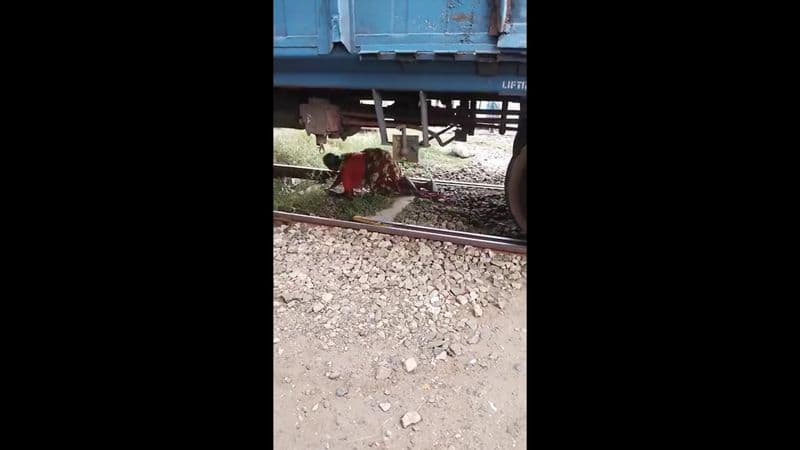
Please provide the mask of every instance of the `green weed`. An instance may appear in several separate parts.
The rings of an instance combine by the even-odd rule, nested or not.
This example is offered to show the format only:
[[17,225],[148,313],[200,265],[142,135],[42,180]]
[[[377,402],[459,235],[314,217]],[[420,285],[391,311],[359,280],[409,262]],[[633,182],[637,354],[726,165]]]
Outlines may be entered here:
[[342,198],[329,195],[325,190],[327,186],[306,180],[302,181],[298,184],[293,186],[284,183],[279,180],[273,180],[273,210],[276,210],[301,214],[312,214],[323,217],[327,217],[350,221],[354,215],[370,216],[390,206],[393,199],[385,196],[369,194],[351,199]]
[[[379,131],[366,130],[349,137],[344,141],[337,139],[331,139],[325,145],[325,152],[321,154],[316,145],[314,136],[307,136],[304,130],[284,129],[275,128],[273,136],[273,143],[274,163],[324,168],[322,161],[323,154],[329,152],[336,154],[358,152],[366,148],[380,148],[391,152],[391,145],[381,146]],[[420,149],[420,163],[412,163],[405,161],[399,161],[402,168],[438,166],[459,167],[468,164],[468,160],[450,155],[450,147],[441,148],[435,140],[431,140],[431,147]],[[407,134],[421,136],[421,132],[414,130],[409,130]],[[399,134],[399,131],[389,129],[389,136],[390,142],[393,134]]]

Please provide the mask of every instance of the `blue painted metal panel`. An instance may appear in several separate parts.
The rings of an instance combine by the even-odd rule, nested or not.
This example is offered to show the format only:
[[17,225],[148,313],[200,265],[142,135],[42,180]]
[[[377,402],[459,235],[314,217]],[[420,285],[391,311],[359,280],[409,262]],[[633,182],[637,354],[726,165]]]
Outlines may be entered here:
[[430,61],[407,63],[392,61],[373,60],[369,61],[360,60],[357,55],[334,54],[326,56],[312,56],[305,58],[289,58],[276,62],[273,74],[273,85],[279,87],[354,89],[377,89],[401,91],[420,90],[439,92],[486,93],[519,96],[527,96],[527,74],[515,63],[499,63],[497,74],[489,76],[477,74],[474,63],[461,63]]
[[378,51],[487,51],[496,49],[496,38],[489,35],[492,5],[490,0],[395,0],[387,1],[355,0],[355,40],[361,52]]
[[[527,0],[488,0],[274,0],[274,44],[276,56],[294,56],[310,54],[310,49],[315,48],[319,54],[329,54],[335,42],[340,42],[351,52],[401,51],[406,52],[490,52],[520,50],[526,50]],[[499,37],[490,35],[490,31],[493,27],[501,33]]]
[[432,92],[484,93],[523,97],[527,97],[527,77],[518,75],[498,76],[478,76],[465,74],[455,75],[407,74],[398,73],[383,75],[379,77],[369,73],[344,73],[333,70],[323,73],[273,73],[273,86],[305,88],[362,89],[367,88],[392,91],[399,91],[420,90]]
[[319,54],[328,54],[332,49],[333,24],[329,0],[318,0],[315,6],[316,6],[318,25],[318,36],[319,40],[318,45],[318,50]]
[[319,16],[312,12],[317,11],[318,0],[275,0],[273,4],[274,18],[274,47],[296,47],[305,48],[318,47],[318,39],[319,31],[317,21]]
[[510,20],[506,28],[504,29],[505,33],[500,35],[497,42],[497,47],[501,49],[526,49],[527,45],[527,6],[525,1],[512,1],[511,6],[511,11]]
[[333,42],[341,42],[349,52],[354,52],[355,48],[353,26],[352,20],[353,16],[353,5],[351,0],[335,0],[332,10],[332,21],[334,29],[333,38]]
[[[427,90],[447,92],[478,92],[526,95],[526,0],[491,0],[274,0],[274,86],[343,88],[354,89]],[[493,61],[515,61],[511,63],[500,63],[501,72],[491,75],[480,75],[475,62],[498,64]],[[344,48],[334,47],[339,42]]]

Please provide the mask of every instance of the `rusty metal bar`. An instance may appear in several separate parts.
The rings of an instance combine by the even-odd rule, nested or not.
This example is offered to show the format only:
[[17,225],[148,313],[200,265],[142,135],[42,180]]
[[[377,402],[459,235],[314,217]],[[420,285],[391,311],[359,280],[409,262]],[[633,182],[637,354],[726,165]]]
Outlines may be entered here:
[[438,132],[430,131],[434,138],[438,143],[440,147],[444,147],[456,138],[454,136],[444,142],[441,140],[440,135],[446,132],[455,126],[451,124],[444,129]]
[[376,89],[372,89],[373,100],[375,104],[375,111],[379,128],[380,129],[381,145],[389,145],[388,137],[387,136],[386,125],[384,117],[382,103],[382,99],[380,95]]
[[451,124],[445,128],[437,132],[430,130],[430,133],[433,135],[440,135],[448,131],[457,125]]
[[427,100],[424,92],[419,90],[420,110],[421,117],[422,137],[422,142],[421,146],[426,148],[430,146],[429,142],[428,131],[429,122],[428,121],[428,115]]
[[[498,127],[502,120],[503,119],[481,118],[477,118],[469,121],[465,121],[461,122],[457,121],[456,122],[461,128],[465,130],[470,127],[475,128],[487,128],[491,127],[494,128]],[[515,119],[507,119],[505,124],[510,125],[520,126],[520,123]],[[421,127],[415,125],[407,124],[406,127],[413,129],[421,130]],[[376,128],[376,124],[364,124],[363,127],[369,127]],[[352,125],[355,123],[348,120],[344,124]],[[445,126],[445,124],[443,123],[434,126]]]
[[474,234],[474,238],[452,233],[451,230],[431,229],[436,231],[426,231],[415,229],[402,228],[386,225],[376,225],[312,216],[277,211],[273,211],[273,221],[285,221],[302,222],[325,226],[358,229],[364,229],[368,231],[420,239],[434,240],[453,243],[514,253],[527,254],[527,245],[522,241],[494,236]]
[[[477,126],[480,122],[490,121],[496,123],[503,121],[508,124],[515,124],[521,123],[522,119],[507,117],[511,115],[520,115],[519,111],[509,109],[503,117],[501,110],[472,110],[476,114],[486,115],[490,117],[475,118],[473,114],[471,118],[464,114],[449,115],[439,111],[435,111],[429,108],[428,111],[428,127],[435,126],[445,126],[454,122],[464,126]],[[363,113],[345,112],[341,114],[343,126],[377,127],[380,131],[380,123],[375,119],[376,111],[368,114]],[[404,112],[402,115],[387,116],[384,113],[384,127],[398,123],[406,123],[410,128],[413,124],[417,129],[424,130],[426,127],[415,125],[421,119],[415,115],[409,115]],[[429,144],[431,134],[429,130]]]
[[[366,107],[355,110],[344,110],[339,113],[343,116],[347,116],[371,118],[374,117],[374,108],[370,108],[369,105],[360,105]],[[405,118],[411,118],[416,112],[406,108],[402,108],[395,105],[384,107],[384,114],[395,115],[401,116]],[[452,109],[437,107],[428,107],[429,118],[452,117]],[[473,112],[484,114],[493,114],[500,115],[500,110],[494,109],[488,109],[476,108]],[[520,110],[507,109],[509,114],[519,114]],[[499,100],[489,100],[492,101],[501,101]]]
[[510,0],[500,0],[498,19],[498,29],[499,33],[506,33],[510,19],[510,15],[511,9]]
[[[501,125],[491,124],[486,124],[479,122],[476,123],[476,128],[485,129],[500,129]],[[518,127],[510,127],[506,126],[506,131],[517,131]]]
[[[508,103],[508,101],[503,101],[502,104],[502,113],[501,118],[503,119],[507,119]],[[505,134],[507,121],[505,120],[501,122],[499,130],[500,134]]]
[[[502,114],[501,110],[493,109],[477,109],[473,112],[480,114],[495,115],[499,116]],[[508,110],[510,114],[518,114],[518,110]]]

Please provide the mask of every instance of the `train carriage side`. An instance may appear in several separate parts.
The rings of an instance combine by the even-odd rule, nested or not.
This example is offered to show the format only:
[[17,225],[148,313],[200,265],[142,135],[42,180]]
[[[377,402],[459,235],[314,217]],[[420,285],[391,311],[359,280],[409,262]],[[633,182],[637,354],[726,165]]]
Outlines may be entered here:
[[[527,113],[527,13],[525,0],[396,0],[389,2],[366,0],[275,0],[274,5],[273,126],[304,129],[322,145],[330,138],[346,139],[364,127],[379,128],[383,144],[388,144],[386,128],[401,126],[422,131],[422,148],[435,139],[441,144],[465,140],[478,128],[493,128],[503,134],[508,130],[516,130],[513,154],[506,176],[506,195],[512,215],[526,233]],[[499,109],[485,109],[485,102],[495,102]],[[435,133],[430,127],[445,127]],[[453,134],[449,139],[444,137],[445,132]]]

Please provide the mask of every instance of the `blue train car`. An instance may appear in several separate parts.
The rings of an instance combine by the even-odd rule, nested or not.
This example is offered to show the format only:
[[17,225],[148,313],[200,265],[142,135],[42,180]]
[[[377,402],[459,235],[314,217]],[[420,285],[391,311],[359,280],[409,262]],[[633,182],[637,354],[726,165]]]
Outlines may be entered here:
[[[388,144],[386,127],[421,129],[423,148],[434,138],[443,146],[453,140],[464,141],[478,128],[495,128],[502,134],[509,130],[515,130],[514,156],[509,166],[506,189],[512,213],[525,231],[526,191],[527,39],[527,2],[523,0],[274,0],[273,49],[274,126],[304,129],[317,137],[317,143],[322,146],[328,138],[346,138],[364,127],[379,127],[383,143]],[[497,109],[480,109],[486,102],[495,102]],[[452,130],[453,137],[442,141],[443,133]],[[444,127],[435,132],[430,127]]]

